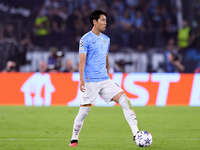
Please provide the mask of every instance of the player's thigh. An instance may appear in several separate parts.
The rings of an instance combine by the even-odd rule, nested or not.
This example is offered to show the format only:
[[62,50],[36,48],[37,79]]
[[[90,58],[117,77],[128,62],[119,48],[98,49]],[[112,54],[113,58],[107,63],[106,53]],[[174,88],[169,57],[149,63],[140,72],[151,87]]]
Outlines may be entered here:
[[92,104],[94,103],[100,90],[100,83],[96,82],[86,82],[85,85],[85,92],[80,91],[79,96],[80,94],[80,103],[81,105]]
[[102,83],[102,87],[100,92],[99,93],[100,96],[107,102],[111,101],[113,98],[113,97],[117,95],[119,93],[124,91],[112,80],[110,79]]

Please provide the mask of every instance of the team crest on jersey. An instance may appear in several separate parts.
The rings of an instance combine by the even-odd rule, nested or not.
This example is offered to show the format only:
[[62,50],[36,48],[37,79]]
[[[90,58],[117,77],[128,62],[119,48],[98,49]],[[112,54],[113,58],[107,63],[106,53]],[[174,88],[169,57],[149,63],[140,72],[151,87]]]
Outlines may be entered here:
[[107,46],[108,42],[108,41],[104,40],[104,42]]

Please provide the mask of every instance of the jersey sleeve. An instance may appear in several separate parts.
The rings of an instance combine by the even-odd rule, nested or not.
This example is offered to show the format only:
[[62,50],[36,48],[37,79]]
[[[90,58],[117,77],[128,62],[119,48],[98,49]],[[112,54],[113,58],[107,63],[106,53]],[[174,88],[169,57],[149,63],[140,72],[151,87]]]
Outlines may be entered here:
[[88,47],[88,40],[85,38],[81,38],[79,44],[79,53],[87,53]]

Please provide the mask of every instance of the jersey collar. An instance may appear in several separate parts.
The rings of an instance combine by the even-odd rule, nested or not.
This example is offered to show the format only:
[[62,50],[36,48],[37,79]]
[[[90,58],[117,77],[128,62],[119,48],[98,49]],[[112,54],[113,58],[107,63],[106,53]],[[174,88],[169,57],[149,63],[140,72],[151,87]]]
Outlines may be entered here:
[[98,37],[101,37],[102,34],[101,31],[99,36],[92,32],[92,29],[90,32],[94,35]]

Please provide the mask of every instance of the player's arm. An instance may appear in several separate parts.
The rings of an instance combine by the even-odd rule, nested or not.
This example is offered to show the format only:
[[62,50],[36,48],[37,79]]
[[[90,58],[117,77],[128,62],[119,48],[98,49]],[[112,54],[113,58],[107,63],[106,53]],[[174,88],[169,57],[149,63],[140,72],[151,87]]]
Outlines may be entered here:
[[79,87],[80,85],[80,89],[83,93],[85,90],[85,82],[83,78],[84,71],[86,58],[86,54],[84,53],[79,53],[79,69],[80,79],[80,83]]
[[108,75],[109,73],[109,54],[107,54],[106,61],[106,65]]

